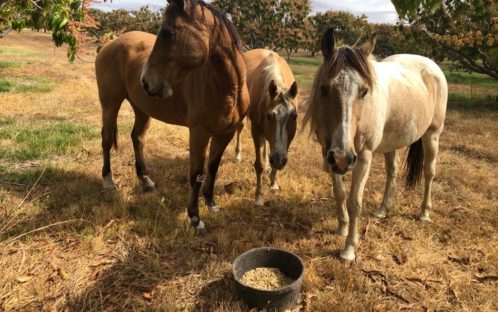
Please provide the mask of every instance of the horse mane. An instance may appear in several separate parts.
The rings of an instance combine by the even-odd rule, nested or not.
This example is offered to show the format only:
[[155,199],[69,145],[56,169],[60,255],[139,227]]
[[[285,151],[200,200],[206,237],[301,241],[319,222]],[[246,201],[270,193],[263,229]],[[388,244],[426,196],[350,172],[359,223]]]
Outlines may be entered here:
[[[192,21],[195,14],[195,10],[198,5],[207,10],[213,15],[214,19],[214,34],[217,39],[221,41],[224,36],[224,30],[226,30],[230,38],[231,42],[231,47],[236,50],[241,51],[241,43],[240,38],[235,28],[230,20],[223,14],[218,11],[213,7],[205,2],[201,0],[185,0],[189,2],[190,8],[190,12],[188,12],[188,16]],[[204,9],[202,12],[202,18],[198,18],[203,22],[206,21],[204,13]],[[178,13],[178,10],[174,11]]]
[[308,100],[308,109],[303,120],[303,130],[308,123],[310,124],[310,136],[313,132],[316,134],[321,133],[326,122],[322,109],[324,98],[321,93],[321,87],[324,82],[328,82],[336,78],[342,69],[349,68],[356,71],[367,83],[371,90],[375,81],[375,76],[370,61],[375,57],[366,55],[359,49],[345,46],[336,49],[328,61],[322,63],[317,72]]
[[260,101],[259,105],[264,105],[263,110],[266,110],[268,95],[268,88],[270,84],[271,80],[274,80],[276,85],[278,89],[282,89],[284,83],[282,75],[278,61],[276,56],[273,52],[265,58],[261,64],[263,67],[261,75],[261,80],[263,84],[263,88],[261,91],[264,100]]

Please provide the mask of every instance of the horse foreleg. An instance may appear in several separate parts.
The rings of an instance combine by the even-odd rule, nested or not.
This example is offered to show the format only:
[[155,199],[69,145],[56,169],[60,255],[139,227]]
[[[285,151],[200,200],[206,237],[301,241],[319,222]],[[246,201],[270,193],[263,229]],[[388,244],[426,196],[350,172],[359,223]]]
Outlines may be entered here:
[[203,177],[204,165],[207,147],[210,138],[203,130],[195,130],[191,128],[190,131],[189,143],[190,155],[190,182],[191,188],[190,201],[188,207],[188,215],[191,220],[192,226],[203,236],[206,232],[204,223],[200,219],[199,215],[198,200],[201,186],[204,179]]
[[425,183],[424,188],[424,197],[421,208],[421,213],[419,216],[419,220],[424,221],[430,221],[429,213],[432,208],[431,196],[431,192],[433,180],[435,173],[436,161],[436,157],[438,153],[439,141],[439,137],[440,133],[438,132],[436,133],[426,133],[422,138],[423,145],[424,151],[424,165],[423,163]]
[[277,181],[276,177],[277,171],[276,169],[272,169],[270,176],[270,188],[274,190],[278,190],[280,189],[278,184]]
[[267,153],[267,143],[265,138],[263,137],[262,136],[263,153],[264,169],[266,170],[270,168],[269,159],[269,157]]
[[383,218],[386,216],[386,212],[391,208],[392,204],[393,194],[396,182],[397,168],[397,151],[386,153],[384,155],[385,161],[386,179],[386,183],[384,195],[381,205],[377,210],[373,212],[373,215],[378,218]]
[[241,162],[241,143],[240,139],[241,133],[244,127],[244,125],[243,120],[238,127],[236,133],[236,141],[235,152],[236,154],[235,158],[236,162]]
[[358,157],[358,161],[353,170],[351,191],[347,203],[347,207],[350,220],[348,233],[344,250],[340,252],[340,257],[345,260],[351,261],[355,260],[355,255],[354,248],[359,244],[358,227],[358,223],[362,208],[362,198],[365,185],[368,178],[372,157],[372,151],[363,151]]
[[261,152],[261,144],[264,143],[264,138],[259,129],[255,126],[251,125],[251,131],[253,139],[255,150],[255,161],[254,166],[256,174],[256,183],[257,181],[255,196],[255,200],[254,202],[255,206],[263,206],[264,202],[262,196],[262,174],[264,169],[262,161]]
[[210,148],[208,163],[208,171],[206,180],[204,186],[203,193],[205,198],[206,204],[212,212],[218,212],[219,208],[214,198],[214,186],[216,177],[223,154],[227,146],[233,138],[234,132],[226,134],[212,137]]
[[135,115],[135,121],[133,129],[131,133],[131,137],[133,144],[135,156],[135,161],[136,173],[139,179],[142,183],[143,188],[145,192],[153,191],[155,188],[155,184],[150,178],[145,164],[143,152],[143,140],[144,136],[150,125],[150,117],[145,114],[139,109],[136,106],[132,105]]
[[103,190],[114,190],[117,188],[113,180],[111,169],[110,156],[110,152],[113,145],[117,147],[117,117],[122,101],[123,100],[103,100],[101,97],[102,113],[102,120],[103,124],[101,133],[102,137],[103,161],[102,173],[103,181]]
[[341,236],[347,236],[348,232],[349,220],[349,216],[346,209],[345,198],[346,200],[346,191],[342,175],[332,174],[333,190],[334,197],[336,201],[336,210],[338,222],[337,234]]

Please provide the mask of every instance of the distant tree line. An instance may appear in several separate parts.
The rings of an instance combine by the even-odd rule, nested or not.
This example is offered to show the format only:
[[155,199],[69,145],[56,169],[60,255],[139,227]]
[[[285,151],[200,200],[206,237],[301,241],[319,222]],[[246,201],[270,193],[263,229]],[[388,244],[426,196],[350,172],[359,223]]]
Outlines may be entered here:
[[[355,16],[347,12],[330,12],[311,14],[310,0],[214,0],[211,4],[229,16],[239,31],[246,48],[267,47],[290,56],[298,51],[306,51],[313,55],[319,51],[319,43],[324,30],[330,26],[335,27],[341,43],[353,45],[360,38],[365,36],[374,28],[381,30],[381,37],[375,52],[380,56],[403,52],[419,53],[436,59],[447,58],[454,61],[457,66],[469,71],[485,74],[498,80],[498,2],[494,0],[391,0],[396,9],[401,22],[397,26],[368,24],[365,16]],[[25,28],[41,29],[51,32],[54,43],[58,46],[68,45],[68,59],[74,60],[80,44],[96,35],[102,43],[116,35],[129,30],[142,30],[156,34],[163,13],[144,8],[134,11],[119,10],[106,13],[90,8],[91,3],[98,0],[0,0],[0,40],[12,30],[20,31]]]
[[[348,12],[340,11],[329,11],[321,13],[311,14],[310,0],[265,0],[253,1],[215,0],[211,4],[229,16],[241,36],[245,49],[268,48],[284,54],[288,57],[298,52],[303,52],[313,56],[320,51],[321,36],[329,27],[334,26],[340,44],[353,45],[366,36],[374,29],[380,30],[380,34],[376,50],[377,55],[383,57],[398,53],[413,53],[425,55],[438,60],[445,58],[439,46],[424,33],[413,31],[413,27],[388,24],[374,24],[368,23],[366,15],[356,16]],[[96,9],[90,9],[89,14],[95,21],[99,27],[92,31],[103,38],[108,34],[118,35],[127,31],[138,30],[157,34],[162,18],[163,12],[151,10],[147,7],[143,7],[138,10],[129,11],[122,9],[106,12]]]

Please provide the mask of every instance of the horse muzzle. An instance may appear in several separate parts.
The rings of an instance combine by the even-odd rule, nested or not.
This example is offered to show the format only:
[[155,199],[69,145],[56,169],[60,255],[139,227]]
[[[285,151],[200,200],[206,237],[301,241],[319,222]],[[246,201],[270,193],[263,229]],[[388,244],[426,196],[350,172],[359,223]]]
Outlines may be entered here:
[[286,154],[287,153],[278,152],[274,152],[270,154],[270,159],[269,159],[271,167],[274,169],[278,170],[282,170],[285,166],[287,164],[288,158]]
[[327,151],[327,161],[329,169],[333,172],[341,175],[346,173],[350,170],[353,169],[356,164],[357,158],[356,154],[349,152],[336,148]]
[[167,83],[161,83],[157,85],[152,86],[154,85],[149,84],[145,78],[142,78],[141,83],[144,90],[146,94],[152,97],[168,98],[172,96],[173,94],[173,90],[171,86]]

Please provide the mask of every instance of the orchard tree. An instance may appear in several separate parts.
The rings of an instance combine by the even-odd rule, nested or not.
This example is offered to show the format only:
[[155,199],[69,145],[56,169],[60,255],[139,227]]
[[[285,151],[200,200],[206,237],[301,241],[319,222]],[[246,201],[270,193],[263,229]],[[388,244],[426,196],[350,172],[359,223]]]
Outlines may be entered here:
[[411,23],[413,27],[427,33],[432,40],[440,44],[447,53],[448,58],[457,62],[460,67],[470,71],[487,75],[498,80],[498,3],[494,0],[469,0],[463,1],[459,0],[405,1],[392,0],[401,18]]
[[280,13],[283,17],[281,21],[282,25],[282,30],[279,34],[278,40],[276,44],[278,48],[281,48],[285,53],[288,59],[289,59],[292,54],[296,52],[304,46],[306,39],[305,21],[311,11],[310,0],[286,0],[281,2]]
[[334,26],[336,38],[339,40],[339,44],[344,44],[353,45],[364,35],[370,32],[371,26],[367,21],[366,15],[356,16],[346,11],[328,11],[323,13],[319,12],[307,18],[307,29],[305,28],[307,38],[306,41],[305,48],[313,55],[321,49],[321,39],[326,30]]
[[371,26],[378,31],[378,37],[375,49],[375,54],[378,56],[383,58],[395,54],[406,53],[423,55],[427,57],[431,58],[437,62],[444,60],[445,56],[441,47],[433,42],[426,32],[421,32],[410,25],[375,24]]
[[246,49],[263,48],[268,48],[277,51],[284,49],[288,55],[296,50],[303,43],[304,37],[304,22],[306,17],[310,11],[310,0],[264,0],[250,1],[228,0],[215,0],[211,4],[221,12],[227,14],[238,31]]

